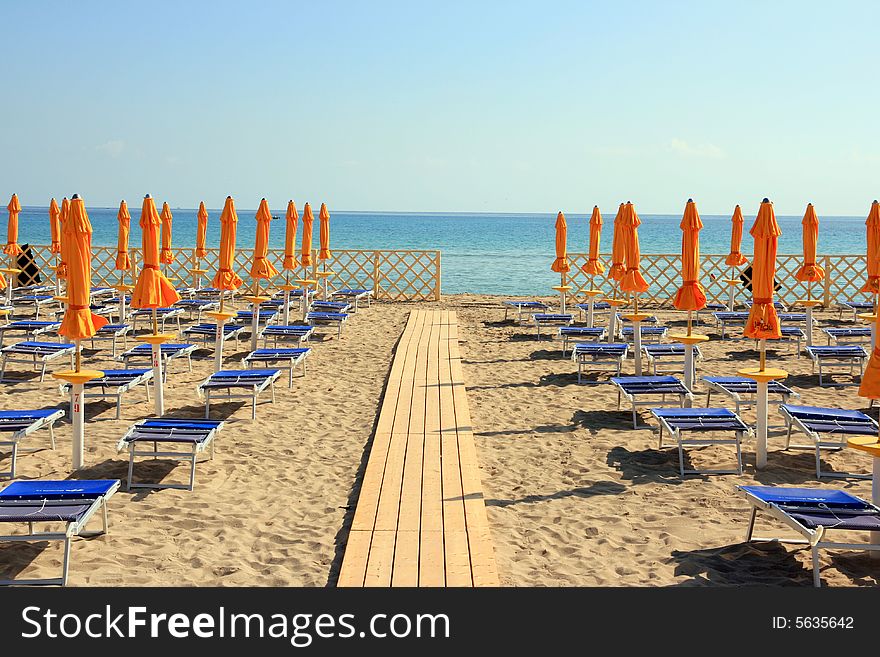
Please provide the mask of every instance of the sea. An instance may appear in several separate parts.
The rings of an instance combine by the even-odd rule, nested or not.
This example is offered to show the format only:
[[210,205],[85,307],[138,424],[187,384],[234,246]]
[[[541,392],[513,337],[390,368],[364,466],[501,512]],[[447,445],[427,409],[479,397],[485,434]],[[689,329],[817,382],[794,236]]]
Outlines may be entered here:
[[[331,249],[385,249],[440,250],[442,254],[442,288],[445,293],[516,294],[525,295],[545,294],[560,278],[549,269],[554,257],[555,214],[434,213],[331,211]],[[818,255],[843,255],[864,254],[866,249],[865,217],[823,216],[820,220]],[[680,215],[640,214],[639,236],[642,253],[680,253]],[[700,238],[701,251],[706,254],[725,254],[729,251],[731,216],[701,215],[704,225]],[[19,219],[19,243],[49,244],[50,236],[47,207],[24,207]],[[93,245],[115,246],[117,239],[117,208],[87,208],[93,228]],[[197,209],[173,208],[173,247],[190,249],[194,246],[197,221]],[[801,216],[778,216],[777,220],[782,231],[778,250],[779,254],[800,254],[802,249]],[[566,214],[569,252],[588,252],[589,215]],[[237,249],[253,248],[256,223],[255,209],[238,209]],[[270,248],[284,248],[284,208],[278,208],[278,222],[273,222],[270,235]],[[218,246],[220,209],[209,209],[208,246]],[[613,211],[604,217],[601,252],[610,252],[614,215]],[[132,220],[131,245],[139,245],[140,233],[137,224],[141,209],[131,206]],[[742,250],[747,256],[752,251],[752,240],[747,231],[755,217],[746,215]],[[314,224],[314,244],[317,249],[318,225],[317,214]]]

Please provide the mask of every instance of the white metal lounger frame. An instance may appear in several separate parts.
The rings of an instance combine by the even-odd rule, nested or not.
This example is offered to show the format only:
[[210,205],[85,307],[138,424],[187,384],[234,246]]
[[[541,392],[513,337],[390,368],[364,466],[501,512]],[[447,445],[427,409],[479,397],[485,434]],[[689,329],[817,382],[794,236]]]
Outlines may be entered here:
[[[66,586],[68,577],[70,553],[70,545],[72,537],[93,537],[109,533],[108,512],[108,500],[118,489],[118,484],[106,494],[96,498],[52,500],[46,502],[46,506],[82,504],[88,502],[92,504],[78,522],[68,522],[63,532],[42,532],[34,530],[33,523],[29,523],[28,533],[20,534],[0,535],[0,542],[25,542],[63,541],[62,575],[57,578],[25,579],[16,579],[0,580],[0,586],[18,586],[51,585]],[[102,513],[102,530],[84,531],[89,521],[99,509]],[[3,504],[14,504],[10,500]],[[41,520],[38,522],[51,522]]]
[[[780,408],[780,412],[785,420],[787,431],[785,449],[806,449],[815,451],[815,465],[817,478],[841,479],[845,478],[866,479],[872,478],[871,474],[832,472],[828,473],[821,470],[821,449],[839,451],[847,446],[847,434],[839,434],[840,438],[836,440],[816,432],[807,427],[800,419],[792,415],[784,408]],[[813,441],[813,444],[791,444],[792,430],[795,427]],[[873,426],[877,428],[877,423],[872,419]],[[824,434],[829,437],[835,434]]]
[[[734,412],[739,415],[742,407],[750,407],[755,405],[756,401],[756,393],[739,393],[725,388],[720,384],[708,381],[704,376],[703,380],[707,387],[707,394],[706,407],[711,406],[711,395],[715,392],[725,395],[733,401],[735,405]],[[787,393],[781,393],[771,390],[769,394],[782,394],[782,399],[778,401],[768,400],[769,403],[784,404],[788,403],[790,398],[800,398],[800,393],[786,387]]]
[[[535,302],[523,301],[519,302],[502,302],[505,310],[504,321],[507,321],[509,310],[514,307],[517,309],[517,324],[521,324],[523,320],[523,309],[525,305],[526,310],[533,311],[538,306],[532,307],[524,304],[531,304]],[[548,312],[550,307],[549,304],[544,304],[540,312]]]
[[[822,355],[818,352],[808,351],[812,361],[812,371],[815,373],[818,367],[819,386],[822,387],[825,385],[823,381],[823,369],[828,370],[832,368],[847,369],[850,377],[854,377],[853,371],[858,366],[860,377],[863,373],[865,364],[868,358],[867,352],[864,356],[853,355],[843,356],[835,356],[834,354]],[[834,386],[839,387],[857,385],[856,383],[830,383],[829,386]],[[829,376],[833,372],[828,372]],[[841,373],[838,369],[837,373]]]
[[[687,393],[661,392],[655,392],[647,391],[637,396],[646,395],[654,397],[661,395],[661,400],[645,401],[637,401],[636,396],[625,391],[621,386],[614,384],[618,391],[617,400],[617,408],[619,411],[622,398],[626,398],[631,404],[632,410],[633,426],[634,430],[639,428],[637,414],[639,406],[643,407],[650,406],[654,407],[661,406],[675,406],[675,402],[666,399],[667,395],[674,395],[679,398],[678,407],[684,407],[684,401],[687,400],[693,401],[693,394],[689,390]],[[647,424],[640,428],[650,428]]]
[[[276,358],[266,359],[252,358],[253,354],[249,354],[242,359],[242,363],[246,368],[255,369],[259,363],[272,364],[273,367],[277,366],[281,369],[287,369],[289,373],[288,379],[289,383],[289,388],[293,388],[293,377],[294,371],[297,365],[302,365],[302,374],[305,378],[307,374],[307,359],[311,354],[311,349],[293,356],[280,356]],[[287,361],[287,366],[279,366],[276,364]]]
[[[578,369],[577,373],[579,385],[582,381],[582,375],[587,365],[594,365],[600,363],[610,363],[614,365],[614,369],[610,370],[602,370],[591,367],[589,371],[594,372],[601,372],[605,371],[617,375],[621,374],[622,363],[626,358],[629,348],[624,349],[620,355],[602,354],[603,353],[594,354],[587,352],[579,352],[575,346],[572,351],[571,359],[577,363]],[[590,344],[581,342],[580,344]],[[607,346],[604,342],[602,346]]]
[[54,333],[60,327],[61,323],[59,322],[53,322],[49,325],[29,330],[19,327],[13,326],[14,321],[4,325],[0,325],[0,347],[4,346],[6,332],[13,331],[22,333],[32,338],[49,333]]
[[712,314],[716,321],[716,325],[720,325],[721,339],[727,339],[726,331],[728,325],[745,327],[747,321],[747,317],[743,318],[737,317],[719,317],[717,312]]
[[303,342],[308,342],[314,332],[314,327],[308,327],[310,330],[304,331],[300,334],[292,332],[288,333],[277,333],[267,334],[267,330],[277,331],[280,328],[277,326],[267,326],[259,333],[258,338],[262,338],[264,348],[268,348],[268,342],[270,337],[274,338],[274,342],[273,346],[277,348],[279,339],[297,337],[297,347],[301,347]]
[[[163,360],[163,381],[166,381],[170,362],[176,358],[185,357],[187,361],[189,373],[193,371],[191,355],[196,349],[198,345],[190,344],[185,348],[181,349],[172,353],[160,352]],[[116,360],[123,362],[126,369],[130,367],[129,360],[138,359],[151,362],[152,352],[143,349],[140,351],[128,350],[116,358]]]
[[[180,318],[184,311],[183,307],[171,307],[171,309],[166,311],[157,313],[157,319],[160,325],[160,330],[164,332],[166,323],[169,319],[173,319],[176,323],[177,331],[181,332],[181,323]],[[137,311],[132,313],[130,317],[133,331],[137,330],[139,319],[146,318],[151,322],[151,310],[148,312],[143,312]]]
[[75,347],[71,344],[68,348],[55,350],[41,355],[38,351],[7,351],[8,347],[3,350],[0,354],[0,382],[6,381],[5,372],[8,363],[24,363],[31,364],[33,369],[37,369],[38,357],[41,363],[40,372],[40,382],[44,381],[46,370],[48,363],[63,356],[69,356],[72,370],[74,366]]
[[[101,386],[96,383],[102,379],[95,379],[85,384],[84,395],[85,399],[115,399],[116,410],[115,419],[121,419],[121,407],[123,395],[143,383],[146,393],[146,401],[150,402],[150,387],[149,383],[153,378],[154,373],[153,369],[147,369],[136,377],[120,385],[109,385]],[[63,383],[58,386],[62,396],[69,393],[69,383]]]
[[865,345],[870,343],[870,328],[864,327],[867,330],[861,334],[849,335],[845,334],[837,335],[834,334],[834,329],[840,327],[826,327],[821,330],[825,333],[827,340],[826,344],[830,346],[832,342],[836,345]]
[[56,421],[64,417],[65,413],[63,410],[58,410],[51,415],[42,418],[38,418],[26,427],[11,433],[12,434],[5,438],[6,432],[0,432],[0,446],[5,446],[10,448],[10,456],[11,462],[9,471],[5,472],[0,472],[0,477],[14,479],[19,449],[19,442],[26,437],[43,428],[48,428],[51,447],[54,451],[56,447],[54,429],[54,425]]
[[[205,346],[214,346],[216,339],[216,324],[209,324],[209,328],[205,328],[200,325],[192,326],[185,329],[181,332],[182,336],[188,339],[193,338],[200,338]],[[224,341],[234,339],[237,346],[239,343],[240,334],[247,328],[244,325],[224,324]]]
[[536,314],[549,314],[547,313],[534,313],[531,315],[532,323],[536,328],[538,339],[541,339],[541,327],[559,327],[572,325],[574,320],[573,315],[566,313],[563,315],[568,315],[569,319],[565,320],[559,317],[550,319],[537,319]]
[[27,298],[13,298],[13,306],[34,306],[34,321],[39,320],[40,311],[41,307],[53,304],[58,302],[53,299],[51,295],[46,295],[46,298],[37,298],[45,295],[32,295],[34,298],[25,299]]
[[[645,356],[650,369],[654,375],[667,374],[676,374],[683,373],[685,362],[685,355],[683,350],[681,354],[675,353],[652,354],[649,350],[649,345],[643,345],[642,350]],[[695,355],[694,362],[694,379],[696,379],[697,362],[702,361],[702,353],[698,345],[693,345]],[[659,363],[662,362],[669,365],[680,366],[673,369],[659,369]]]
[[[640,326],[640,335],[642,343],[654,343],[659,344],[668,335],[668,327],[646,326]],[[620,340],[627,342],[634,342],[635,336],[634,331],[631,326],[623,326],[621,323],[618,333]],[[630,329],[624,333],[624,328]],[[647,332],[646,329],[652,329]]]
[[[772,542],[784,544],[809,545],[811,549],[813,578],[814,586],[818,588],[821,584],[819,564],[819,549],[880,551],[880,544],[862,543],[839,543],[824,540],[826,528],[822,526],[812,529],[805,527],[774,503],[765,501],[747,492],[743,491],[752,506],[746,537],[746,542]],[[805,538],[757,537],[753,535],[756,518],[758,511],[762,511],[798,533]]]
[[357,312],[359,308],[359,304],[361,300],[366,300],[366,307],[370,308],[373,294],[373,289],[364,289],[356,294],[347,293],[343,291],[335,291],[330,294],[331,298],[339,297],[353,302],[353,313]]
[[314,317],[308,316],[307,319],[313,326],[322,325],[327,325],[336,324],[337,328],[337,339],[341,339],[341,335],[343,326],[347,321],[348,317],[343,313],[334,313],[329,314],[339,314],[344,316],[336,317]]
[[[201,300],[205,303],[198,304],[177,302],[174,307],[182,309],[184,312],[188,313],[188,320],[201,322],[203,313],[211,311],[215,311],[219,309],[219,300]],[[181,300],[184,301],[195,301],[195,299],[190,299],[188,300]]]
[[571,334],[563,332],[564,327],[559,327],[558,329],[557,336],[562,338],[563,343],[562,352],[563,357],[565,358],[569,343],[576,344],[586,342],[593,342],[605,340],[606,332],[605,328],[599,329],[599,332],[593,335],[583,335],[583,337],[577,334]]
[[[168,431],[162,432],[156,431],[156,439],[130,440],[140,430],[151,429],[138,424],[129,428],[117,445],[117,454],[127,449],[129,453],[129,463],[126,484],[126,491],[138,488],[145,489],[174,489],[194,491],[195,475],[198,456],[207,450],[209,455],[209,460],[213,460],[215,455],[214,439],[223,426],[222,421],[217,427],[211,430],[202,429],[197,433],[209,432],[205,440],[180,442],[174,444],[191,446],[191,450],[169,451],[159,451],[158,442],[166,443],[174,441],[163,441],[162,437],[170,435]],[[190,476],[187,484],[164,483],[135,483],[133,479],[133,471],[136,457],[144,457],[156,460],[160,458],[179,461],[186,461],[190,463]],[[138,450],[137,444],[153,444],[153,450]],[[187,427],[179,427],[178,433],[187,433]],[[169,427],[172,433],[176,429]],[[188,433],[196,431],[191,428]]]
[[[717,430],[727,432],[734,431],[735,438],[713,438],[705,437],[705,433],[697,434],[702,437],[684,438],[686,433],[669,425],[666,418],[654,415],[660,424],[658,448],[663,449],[663,435],[664,429],[677,441],[679,460],[679,468],[682,478],[687,474],[742,474],[742,451],[741,447],[743,434],[753,435],[752,429],[748,427],[740,430],[724,429]],[[684,466],[684,447],[689,446],[697,447],[723,444],[733,444],[736,448],[736,457],[737,467],[733,469],[724,469],[706,470],[692,469],[686,470]]]
[[111,357],[115,359],[117,355],[117,338],[122,338],[122,345],[123,349],[127,349],[127,335],[132,329],[131,325],[124,325],[110,333],[102,333],[100,329],[96,334],[91,337],[92,347],[94,350],[96,341],[107,341],[111,342]]
[[[277,370],[274,376],[268,377],[259,384],[251,386],[251,391],[247,394],[232,394],[233,388],[241,388],[248,389],[240,385],[231,385],[227,388],[223,388],[219,386],[209,387],[205,387],[199,386],[198,391],[199,395],[203,397],[205,401],[205,418],[210,420],[210,409],[212,390],[226,390],[226,400],[237,399],[251,399],[252,420],[256,420],[256,411],[258,395],[268,387],[271,392],[271,403],[275,403],[275,388],[274,383],[280,376],[282,370]],[[211,377],[208,377],[203,384],[209,382]]]

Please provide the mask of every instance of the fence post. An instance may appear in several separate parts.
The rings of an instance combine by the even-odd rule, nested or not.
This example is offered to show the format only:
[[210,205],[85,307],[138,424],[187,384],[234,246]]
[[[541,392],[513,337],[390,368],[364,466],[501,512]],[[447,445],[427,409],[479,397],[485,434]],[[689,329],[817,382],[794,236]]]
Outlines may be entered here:
[[373,296],[376,300],[380,298],[380,288],[379,284],[380,276],[380,251],[373,251]]
[[436,301],[440,301],[441,297],[441,251],[437,250],[435,257],[435,276],[434,299]]
[[824,266],[825,272],[824,285],[823,304],[826,309],[831,308],[831,285],[832,273],[830,256],[826,255],[824,258]]

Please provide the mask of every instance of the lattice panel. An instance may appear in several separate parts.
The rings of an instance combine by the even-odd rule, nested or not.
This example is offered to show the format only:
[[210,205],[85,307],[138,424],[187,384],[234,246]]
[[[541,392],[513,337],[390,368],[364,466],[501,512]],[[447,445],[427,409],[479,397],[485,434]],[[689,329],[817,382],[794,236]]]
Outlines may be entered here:
[[378,289],[374,293],[377,298],[393,300],[439,300],[440,294],[440,253],[428,251],[382,251],[380,256]]
[[328,265],[334,273],[334,281],[337,288],[349,288],[366,289],[373,288],[379,276],[380,252],[376,251],[335,251]]

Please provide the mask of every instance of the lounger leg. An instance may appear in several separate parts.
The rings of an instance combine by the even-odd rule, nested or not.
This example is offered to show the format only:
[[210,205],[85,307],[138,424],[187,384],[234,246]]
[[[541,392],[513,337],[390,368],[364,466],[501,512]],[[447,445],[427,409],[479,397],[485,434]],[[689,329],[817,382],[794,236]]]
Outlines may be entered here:
[[683,479],[685,475],[684,464],[684,453],[683,446],[681,440],[681,436],[680,432],[677,432],[679,458],[680,474]]
[[[43,382],[44,380],[45,373],[47,364],[44,360],[42,364],[40,379],[39,378],[40,382]],[[74,366],[72,364],[71,368],[72,370]]]
[[191,461],[191,470],[189,486],[189,491],[193,491],[194,487],[197,456],[197,452],[194,446]]
[[135,443],[130,443],[130,455],[128,471],[127,480],[127,490],[131,490],[133,482],[133,475],[134,459]]
[[55,436],[54,431],[54,422],[48,426],[49,432],[51,448],[54,451],[56,448]]
[[256,420],[257,393],[255,390],[252,399],[252,420]]
[[205,419],[210,419],[210,392],[206,388],[205,393]]
[[70,545],[70,537],[66,536],[64,541],[62,569],[61,586],[66,586],[67,582],[69,567]]
[[11,479],[15,479],[16,464],[18,443],[13,441],[12,445],[11,456],[11,465],[9,475]]
[[117,395],[116,414],[116,419],[120,419],[121,417],[121,411],[122,395],[121,393]]
[[813,574],[813,580],[815,588],[820,588],[821,586],[820,570],[819,557],[819,550],[818,545],[813,545],[811,550],[812,554]]
[[756,519],[757,512],[757,508],[753,507],[751,513],[746,536],[746,542],[750,542],[752,539],[754,527]]
[[820,448],[817,441],[815,452],[815,456],[816,474],[818,479],[821,479],[822,476],[821,471],[821,465]]

